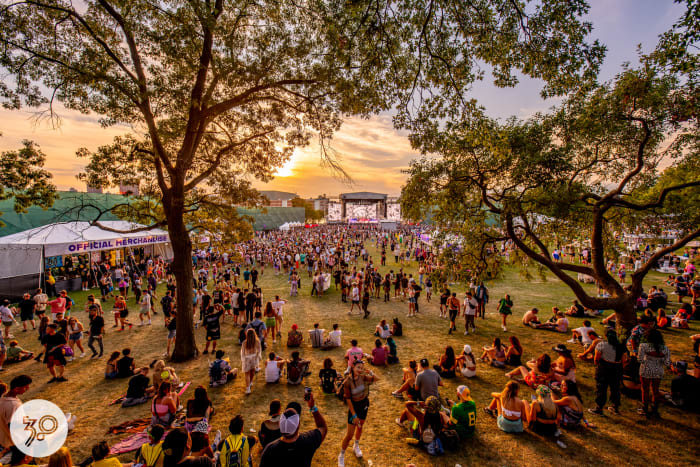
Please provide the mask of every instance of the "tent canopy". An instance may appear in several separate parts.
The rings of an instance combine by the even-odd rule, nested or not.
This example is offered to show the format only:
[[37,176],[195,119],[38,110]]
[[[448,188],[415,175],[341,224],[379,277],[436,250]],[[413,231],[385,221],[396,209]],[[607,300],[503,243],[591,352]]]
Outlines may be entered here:
[[[0,238],[0,249],[39,248],[44,248],[45,256],[53,256],[128,247],[137,247],[150,244],[169,243],[169,236],[166,231],[159,229],[152,229],[131,233],[117,233],[102,229],[87,222],[78,221],[65,223],[51,224],[10,235]],[[130,231],[145,226],[125,221],[105,221],[101,223],[107,228],[122,231]]]

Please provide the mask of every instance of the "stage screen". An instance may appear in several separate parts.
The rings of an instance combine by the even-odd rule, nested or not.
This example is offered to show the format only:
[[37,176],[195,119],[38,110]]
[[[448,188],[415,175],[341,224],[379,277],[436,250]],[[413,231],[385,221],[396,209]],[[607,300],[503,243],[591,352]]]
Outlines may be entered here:
[[388,220],[397,221],[401,221],[401,213],[400,204],[398,203],[388,203],[387,206],[387,218]]
[[351,218],[376,218],[380,217],[378,214],[379,203],[367,204],[346,203],[346,217]]
[[342,207],[341,203],[335,202],[329,202],[328,207],[327,221],[342,221]]

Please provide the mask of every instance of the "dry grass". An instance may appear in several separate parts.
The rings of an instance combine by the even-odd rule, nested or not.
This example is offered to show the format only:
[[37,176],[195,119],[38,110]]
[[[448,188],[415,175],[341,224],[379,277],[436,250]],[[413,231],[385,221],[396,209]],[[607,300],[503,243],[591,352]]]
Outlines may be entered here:
[[[561,450],[551,442],[529,432],[518,436],[504,434],[496,427],[495,420],[481,413],[492,391],[499,391],[507,381],[503,371],[480,364],[477,368],[477,377],[467,381],[462,378],[445,381],[444,394],[453,397],[458,384],[468,384],[479,409],[476,436],[456,451],[437,458],[404,442],[404,433],[392,422],[402,409],[402,402],[390,396],[390,391],[400,385],[401,365],[377,370],[380,380],[372,388],[370,413],[362,441],[365,458],[357,461],[349,450],[346,465],[400,466],[412,462],[419,466],[436,465],[565,465],[691,465],[697,462],[700,425],[698,417],[664,406],[661,421],[647,421],[636,415],[636,401],[623,399],[622,416],[589,417],[598,428],[565,433],[566,450]],[[467,342],[477,351],[497,336],[505,337],[516,332],[525,347],[525,358],[533,358],[555,345],[564,340],[560,335],[521,327],[518,320],[529,307],[536,306],[546,314],[552,306],[567,307],[574,295],[553,277],[544,282],[521,282],[515,270],[507,272],[505,278],[490,284],[492,302],[487,309],[487,320],[477,320],[477,335],[447,335],[447,321],[438,318],[437,298],[428,305],[421,296],[421,312],[417,318],[406,318],[407,303],[396,301],[386,304],[375,300],[370,305],[371,317],[367,320],[347,315],[348,308],[335,290],[320,298],[309,298],[309,279],[303,276],[301,297],[290,300],[285,309],[286,331],[293,322],[306,331],[317,321],[328,330],[337,321],[343,331],[343,349],[353,336],[367,352],[374,343],[373,330],[379,319],[398,316],[404,324],[404,337],[396,339],[401,362],[426,357],[433,363],[447,344],[458,350]],[[105,360],[91,361],[85,359],[69,364],[66,374],[69,383],[47,385],[49,377],[44,366],[31,362],[7,366],[2,379],[8,381],[20,372],[30,374],[35,380],[25,399],[42,398],[54,401],[64,410],[78,414],[76,430],[66,441],[76,461],[88,456],[91,445],[103,438],[114,444],[120,436],[104,436],[108,427],[131,419],[149,416],[148,404],[126,409],[106,405],[126,389],[126,380],[107,381],[102,377]],[[245,430],[257,429],[266,416],[269,401],[274,398],[302,401],[303,386],[265,386],[259,373],[251,396],[245,396],[242,378],[225,387],[208,390],[218,412],[211,424],[225,432],[230,416],[240,413],[246,418]],[[337,399],[321,393],[316,376],[324,357],[331,356],[337,369],[343,370],[342,349],[325,352],[305,346],[301,349],[303,357],[312,359],[313,374],[306,383],[314,388],[318,404],[329,425],[329,435],[314,458],[314,465],[335,465],[341,439],[345,431],[346,409]],[[137,365],[144,365],[161,356],[167,340],[160,313],[153,322],[157,325],[121,332],[110,332],[105,340],[105,353],[131,346]],[[193,385],[182,398],[187,399],[196,385],[207,383],[207,356],[201,356],[196,361],[174,365],[182,381],[192,380]],[[692,331],[668,330],[665,334],[674,359],[688,358],[692,350],[688,336],[698,330],[694,322]],[[515,314],[510,320],[509,333],[501,332],[494,305],[506,291],[513,297]],[[592,404],[594,385],[592,365],[578,364],[577,376],[587,407]],[[262,278],[263,289],[267,298],[277,294],[287,297],[288,287],[284,276],[275,277],[269,269]],[[220,344],[235,366],[240,366],[239,346],[235,344],[229,317]],[[17,332],[25,348],[36,351],[39,347],[34,334]],[[310,429],[314,423],[306,412],[302,418],[303,429]],[[646,285],[660,284],[664,277],[653,273]],[[82,310],[85,293],[75,293],[77,308]],[[288,357],[286,346],[278,344],[271,349]],[[200,343],[204,342],[204,331],[199,329],[197,336]],[[74,314],[86,323],[86,315],[81,311]],[[454,291],[464,291],[464,284],[455,284]],[[579,326],[583,319],[571,319],[572,326]],[[668,389],[668,377],[661,386]],[[527,389],[522,397],[530,397]],[[594,327],[601,328],[596,319]]]

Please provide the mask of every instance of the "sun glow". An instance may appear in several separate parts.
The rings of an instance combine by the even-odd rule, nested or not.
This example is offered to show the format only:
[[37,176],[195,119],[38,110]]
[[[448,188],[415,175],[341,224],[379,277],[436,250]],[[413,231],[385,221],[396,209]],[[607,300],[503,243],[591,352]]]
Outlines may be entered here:
[[294,160],[290,158],[284,165],[277,169],[275,173],[276,178],[277,177],[289,177],[293,175],[294,173]]

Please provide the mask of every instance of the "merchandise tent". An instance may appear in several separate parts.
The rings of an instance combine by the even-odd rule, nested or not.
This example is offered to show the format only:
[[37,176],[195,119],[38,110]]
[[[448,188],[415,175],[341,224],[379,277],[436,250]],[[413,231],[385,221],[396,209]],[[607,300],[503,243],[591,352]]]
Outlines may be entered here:
[[[76,280],[79,288],[80,280],[78,270],[85,267],[90,268],[93,263],[113,265],[129,258],[150,256],[171,259],[172,253],[168,232],[160,229],[150,229],[128,233],[120,233],[94,226],[87,222],[65,222],[46,225],[10,235],[0,238],[0,296],[15,298],[25,292],[40,286],[43,282],[45,272],[50,268],[56,277],[58,289],[74,290]],[[105,221],[100,223],[106,228],[124,232],[134,231],[145,226],[125,221]],[[67,282],[59,284],[58,280]]]

